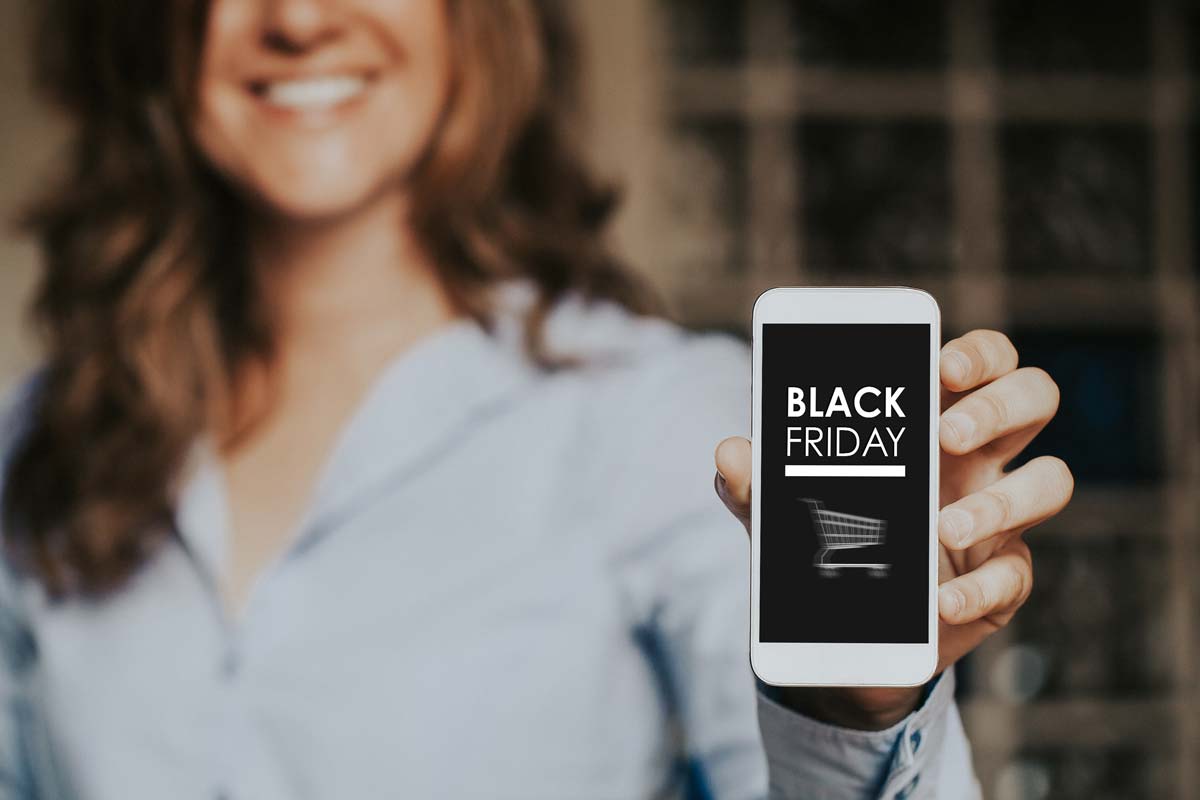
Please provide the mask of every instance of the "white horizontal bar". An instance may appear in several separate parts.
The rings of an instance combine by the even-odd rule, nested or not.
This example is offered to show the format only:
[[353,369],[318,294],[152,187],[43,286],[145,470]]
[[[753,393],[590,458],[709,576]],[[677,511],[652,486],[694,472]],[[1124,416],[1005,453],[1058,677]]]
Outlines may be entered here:
[[785,466],[785,477],[906,477],[906,465],[800,465],[790,464]]

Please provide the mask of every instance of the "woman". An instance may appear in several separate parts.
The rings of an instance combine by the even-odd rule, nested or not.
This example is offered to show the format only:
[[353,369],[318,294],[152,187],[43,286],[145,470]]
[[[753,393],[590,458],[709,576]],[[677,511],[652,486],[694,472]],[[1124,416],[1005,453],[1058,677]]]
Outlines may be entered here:
[[[10,566],[0,584],[1,789],[13,797],[641,797],[701,789],[723,798],[766,794],[765,743],[778,793],[846,797],[929,791],[970,792],[972,777],[948,673],[923,690],[817,691],[756,700],[745,654],[745,545],[709,488],[711,445],[746,421],[745,352],[725,338],[693,338],[655,317],[644,289],[604,248],[601,231],[612,200],[590,180],[565,136],[574,91],[570,40],[551,4],[521,0],[154,0],[77,3],[44,3],[37,65],[42,87],[75,125],[67,171],[30,217],[46,258],[35,310],[46,340],[45,366],[16,393],[5,420],[4,540]],[[999,334],[978,333],[946,346],[945,468],[943,667],[1007,621],[1029,592],[1029,551],[1012,533],[1058,511],[1071,491],[1069,475],[1057,460],[1037,460],[1005,477],[1002,467],[1053,414],[1058,394],[1044,373],[1015,369],[1016,354]],[[718,494],[747,522],[748,456],[746,440],[730,439],[718,449]]]

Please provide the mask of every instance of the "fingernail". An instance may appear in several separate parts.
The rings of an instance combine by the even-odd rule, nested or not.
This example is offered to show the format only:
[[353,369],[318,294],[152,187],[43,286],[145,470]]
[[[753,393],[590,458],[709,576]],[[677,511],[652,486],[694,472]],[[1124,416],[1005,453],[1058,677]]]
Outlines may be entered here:
[[949,605],[948,610],[951,616],[958,616],[964,609],[966,604],[966,598],[963,592],[957,588],[949,587],[943,587],[940,593],[941,597],[945,599],[944,605]]
[[973,517],[967,512],[961,509],[951,508],[942,511],[940,517],[942,527],[948,534],[946,538],[957,548],[966,544],[973,530]]
[[945,359],[947,367],[951,377],[959,381],[963,381],[967,378],[970,367],[970,363],[966,356],[957,350],[951,350],[947,352]]
[[969,415],[959,412],[949,412],[943,416],[942,423],[948,427],[961,445],[966,446],[970,442],[975,430],[975,424],[973,419]]

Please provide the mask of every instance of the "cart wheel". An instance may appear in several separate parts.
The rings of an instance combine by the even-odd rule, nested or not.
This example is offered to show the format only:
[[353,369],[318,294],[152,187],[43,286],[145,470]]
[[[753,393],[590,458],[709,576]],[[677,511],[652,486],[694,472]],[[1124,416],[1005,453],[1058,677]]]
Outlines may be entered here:
[[827,568],[819,568],[819,574],[824,578],[832,578],[837,577],[837,572],[835,569]]
[[888,567],[878,567],[870,569],[871,576],[876,577],[886,577],[889,571]]

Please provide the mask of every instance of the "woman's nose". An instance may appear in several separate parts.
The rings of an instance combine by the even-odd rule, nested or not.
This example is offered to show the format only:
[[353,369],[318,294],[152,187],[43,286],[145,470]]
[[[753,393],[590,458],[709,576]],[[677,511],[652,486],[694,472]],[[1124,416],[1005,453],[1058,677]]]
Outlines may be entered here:
[[337,37],[341,31],[342,0],[264,0],[262,21],[264,42],[271,48],[290,53],[306,51]]

